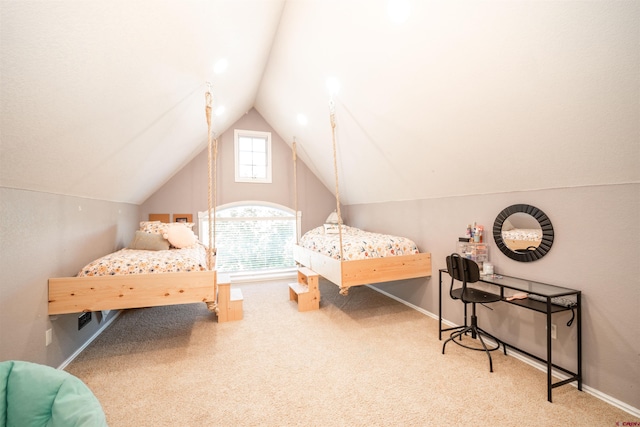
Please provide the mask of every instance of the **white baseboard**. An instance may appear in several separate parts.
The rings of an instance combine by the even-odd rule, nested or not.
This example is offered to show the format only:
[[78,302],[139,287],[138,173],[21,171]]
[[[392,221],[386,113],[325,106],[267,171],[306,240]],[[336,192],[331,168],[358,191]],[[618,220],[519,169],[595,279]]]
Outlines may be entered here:
[[[582,387],[583,391],[594,396],[599,399],[632,415],[640,418],[640,409],[633,407],[598,390],[585,385],[583,380]],[[424,309],[401,299],[391,294],[369,285],[366,285],[370,288],[391,298],[433,319],[438,320],[439,316]],[[533,358],[521,353],[514,349],[510,348],[508,354],[524,362],[537,369],[546,373],[546,365]],[[560,371],[554,370],[554,376],[561,380],[569,378],[567,375]],[[453,327],[460,326],[443,318],[442,322],[449,327]],[[571,385],[577,388],[577,384],[571,382]]]
[[102,333],[122,312],[122,310],[118,310],[116,314],[103,324],[89,339],[58,367],[57,369],[64,370],[72,361]]

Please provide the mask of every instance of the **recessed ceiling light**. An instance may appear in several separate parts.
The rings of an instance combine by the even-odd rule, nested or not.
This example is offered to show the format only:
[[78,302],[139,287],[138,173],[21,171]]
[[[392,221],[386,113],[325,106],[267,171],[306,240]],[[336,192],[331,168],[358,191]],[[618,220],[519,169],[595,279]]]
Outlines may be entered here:
[[326,81],[326,86],[329,91],[330,95],[335,95],[339,92],[340,88],[340,84],[336,77],[328,77]]
[[403,24],[409,19],[411,7],[410,0],[388,0],[387,7],[387,13],[389,18],[391,22],[398,24]]
[[224,106],[219,106],[215,111],[215,115],[218,116],[222,115],[226,111],[226,107]]
[[213,69],[215,74],[221,74],[225,72],[228,66],[228,61],[226,58],[222,58],[216,62]]
[[297,115],[297,120],[300,125],[305,126],[308,124],[308,120],[306,116],[303,114],[301,113]]

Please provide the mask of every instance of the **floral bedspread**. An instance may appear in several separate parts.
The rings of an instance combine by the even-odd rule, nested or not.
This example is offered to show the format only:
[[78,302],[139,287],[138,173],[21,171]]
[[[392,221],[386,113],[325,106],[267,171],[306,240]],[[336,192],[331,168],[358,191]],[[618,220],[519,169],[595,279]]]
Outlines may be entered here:
[[201,244],[193,247],[181,249],[174,249],[154,251],[144,250],[123,249],[100,258],[88,264],[78,273],[77,277],[92,276],[119,275],[153,273],[207,271],[206,250]]
[[513,229],[508,231],[502,231],[502,235],[503,239],[507,240],[528,241],[532,241],[536,242],[542,240],[542,231],[538,229]]
[[[406,255],[410,255],[419,253],[417,246],[412,240],[402,237],[373,233],[343,225],[342,232],[344,261],[359,259]],[[299,246],[318,252],[336,259],[340,259],[340,243],[338,234],[327,234],[324,227],[320,226],[309,231],[300,239]]]

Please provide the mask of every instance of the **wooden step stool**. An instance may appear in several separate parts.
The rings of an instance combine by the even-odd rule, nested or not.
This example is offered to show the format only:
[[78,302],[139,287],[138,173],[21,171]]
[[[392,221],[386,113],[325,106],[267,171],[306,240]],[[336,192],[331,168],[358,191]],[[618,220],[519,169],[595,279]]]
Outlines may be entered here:
[[298,305],[298,310],[301,312],[314,310],[318,310],[320,301],[319,282],[319,275],[306,267],[300,267],[298,270],[298,282],[289,284],[289,289],[290,301],[296,301]]
[[222,323],[230,321],[242,320],[243,316],[243,296],[241,290],[238,288],[231,288],[230,278],[228,274],[217,274],[218,296],[218,323]]

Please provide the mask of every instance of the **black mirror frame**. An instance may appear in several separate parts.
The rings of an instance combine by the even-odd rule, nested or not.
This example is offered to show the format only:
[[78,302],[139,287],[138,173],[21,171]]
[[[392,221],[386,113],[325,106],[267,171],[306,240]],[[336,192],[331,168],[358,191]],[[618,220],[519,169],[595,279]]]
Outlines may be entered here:
[[[496,218],[493,228],[493,232],[494,240],[501,252],[510,258],[522,262],[530,262],[538,260],[548,253],[552,245],[554,238],[554,231],[550,220],[544,212],[534,206],[523,204],[517,204],[508,207],[501,211]],[[538,247],[534,250],[518,251],[514,251],[507,247],[502,238],[502,227],[505,220],[514,213],[525,213],[534,217],[538,222],[542,230],[542,239]]]

